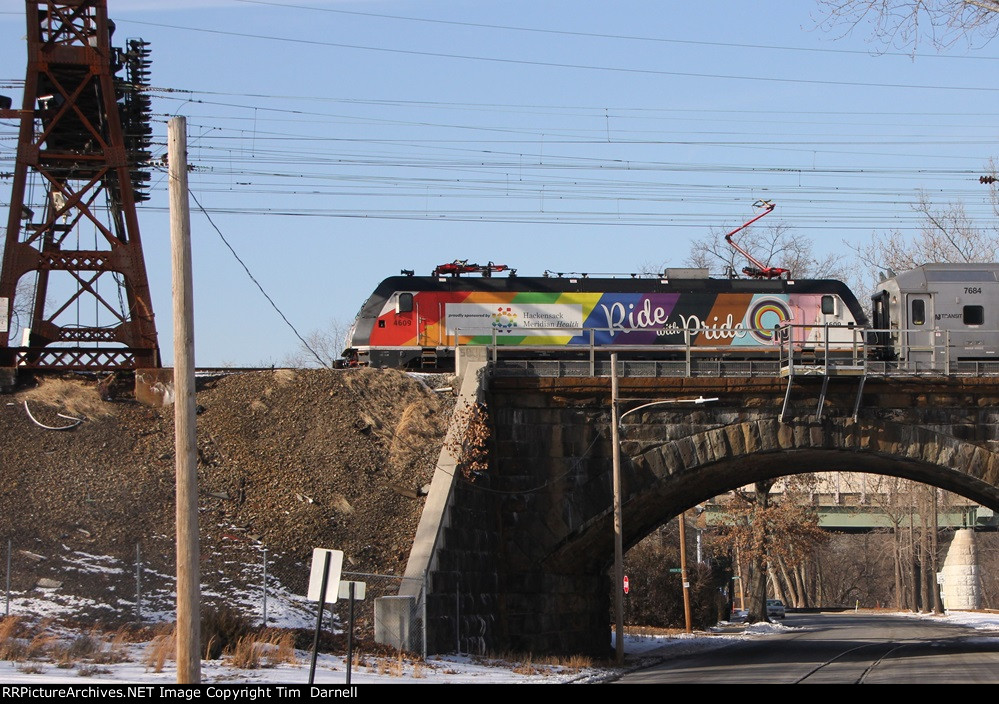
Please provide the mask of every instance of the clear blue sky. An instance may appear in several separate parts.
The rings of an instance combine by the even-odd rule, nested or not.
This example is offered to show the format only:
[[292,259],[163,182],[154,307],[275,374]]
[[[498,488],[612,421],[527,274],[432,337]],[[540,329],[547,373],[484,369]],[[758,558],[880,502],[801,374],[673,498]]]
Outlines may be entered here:
[[[846,38],[816,27],[816,6],[808,0],[672,2],[549,0],[494,2],[463,0],[278,1],[108,0],[118,43],[135,36],[151,41],[157,152],[165,152],[166,119],[178,113],[188,118],[192,192],[287,318],[303,335],[336,319],[346,325],[378,281],[404,268],[423,273],[454,258],[505,263],[528,275],[554,271],[631,272],[650,262],[683,265],[690,239],[742,223],[759,197],[779,203],[773,217],[812,238],[818,250],[849,253],[844,241],[860,241],[889,228],[910,230],[918,225],[910,206],[921,189],[940,202],[962,199],[972,216],[989,219],[988,191],[977,182],[988,158],[999,153],[999,47],[878,53],[862,27]],[[194,203],[196,354],[198,366],[280,364],[299,341],[257,289]],[[139,215],[164,358],[172,359],[167,194],[162,173]],[[0,0],[0,92],[19,102],[25,63],[23,4],[18,0]],[[15,143],[13,123],[0,122],[0,172],[12,170]],[[9,179],[1,179],[0,207],[9,200]]]

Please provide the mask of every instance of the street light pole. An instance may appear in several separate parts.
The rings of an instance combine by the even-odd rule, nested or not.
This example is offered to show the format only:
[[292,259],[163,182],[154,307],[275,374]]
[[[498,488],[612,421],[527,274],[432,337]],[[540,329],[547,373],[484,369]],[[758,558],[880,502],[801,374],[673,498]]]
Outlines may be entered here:
[[614,550],[615,640],[615,658],[618,666],[624,663],[623,582],[623,540],[621,484],[619,419],[619,397],[617,363],[617,352],[611,354],[611,400],[612,406],[613,482]]
[[[620,450],[620,422],[625,416],[649,407],[660,405],[689,403],[698,405],[720,400],[716,397],[708,398],[701,396],[695,399],[670,399],[648,402],[620,414],[617,369],[617,354],[611,353],[612,373],[611,379],[612,415],[612,431],[614,474],[615,575],[617,583],[615,605],[617,623],[616,652],[618,664],[623,663],[623,640],[621,634],[623,630],[623,553],[621,521]],[[685,524],[685,511],[679,518],[682,591],[683,595],[686,633],[692,633],[692,623],[686,555]]]

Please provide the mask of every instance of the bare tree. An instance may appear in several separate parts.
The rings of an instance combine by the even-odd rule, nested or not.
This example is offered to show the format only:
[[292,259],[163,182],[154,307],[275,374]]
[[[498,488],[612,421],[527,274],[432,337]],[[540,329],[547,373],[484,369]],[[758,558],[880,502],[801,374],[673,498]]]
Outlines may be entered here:
[[746,581],[748,602],[747,622],[767,621],[766,601],[768,577],[778,597],[790,594],[794,603],[800,606],[806,601],[803,574],[803,565],[815,548],[826,541],[827,535],[819,529],[817,514],[793,496],[771,497],[770,490],[776,481],[772,479],[753,484],[753,492],[735,491],[736,496],[744,505],[730,507],[724,518],[725,524],[719,533],[717,545],[725,549],[735,549],[749,564],[749,577]]
[[341,357],[346,344],[346,338],[349,328],[337,319],[331,319],[325,328],[314,330],[305,336],[304,341],[300,342],[298,348],[283,359],[283,366],[302,368],[324,367],[333,368]]
[[20,337],[24,328],[31,324],[34,290],[33,281],[23,277],[16,286],[14,299],[11,303],[8,333],[8,342],[12,345],[20,345]]
[[942,48],[962,39],[972,42],[978,39],[985,43],[999,33],[999,0],[817,0],[820,10],[819,26],[836,31],[851,32],[860,25],[870,25],[874,39],[884,46],[916,49],[921,42],[929,42],[933,47]]
[[921,193],[911,208],[921,216],[921,226],[916,236],[909,236],[897,230],[872,235],[871,240],[865,244],[857,246],[851,245],[863,264],[870,269],[904,271],[929,262],[990,262],[999,259],[999,230],[994,223],[988,227],[980,227],[968,217],[961,202],[949,203],[943,206],[934,206],[925,193]]
[[[831,254],[820,257],[814,253],[811,240],[797,232],[785,223],[779,222],[766,227],[747,228],[739,236],[739,243],[765,265],[782,267],[790,270],[792,277],[822,278],[844,278],[845,271],[842,267],[842,259]],[[738,271],[747,263],[742,254],[734,250],[725,240],[723,235],[713,230],[706,235],[693,241],[686,262],[687,266],[707,268],[715,272]]]

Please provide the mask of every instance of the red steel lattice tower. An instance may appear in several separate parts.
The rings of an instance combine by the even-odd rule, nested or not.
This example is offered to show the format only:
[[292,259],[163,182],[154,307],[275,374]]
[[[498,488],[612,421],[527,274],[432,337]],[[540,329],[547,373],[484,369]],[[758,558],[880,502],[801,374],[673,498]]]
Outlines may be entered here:
[[143,187],[150,174],[139,167],[149,158],[149,98],[138,88],[147,82],[149,52],[142,40],[130,40],[123,51],[110,46],[114,25],[107,17],[106,0],[26,0],[28,62],[21,110],[0,105],[0,116],[21,119],[0,277],[0,304],[7,303],[6,316],[30,331],[20,347],[0,331],[0,368],[83,370],[116,370],[160,367],[160,357],[135,205],[148,197]]

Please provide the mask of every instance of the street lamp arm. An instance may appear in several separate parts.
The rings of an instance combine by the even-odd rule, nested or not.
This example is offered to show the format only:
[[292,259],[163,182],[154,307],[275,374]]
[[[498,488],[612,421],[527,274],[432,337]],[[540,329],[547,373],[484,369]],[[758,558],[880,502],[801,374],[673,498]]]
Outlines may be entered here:
[[625,416],[652,406],[672,404],[683,403],[689,403],[698,405],[720,400],[716,397],[708,398],[701,396],[694,399],[671,399],[655,401],[643,404],[637,407],[620,414],[618,420],[619,423]]

